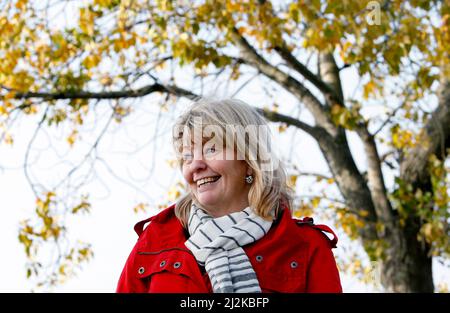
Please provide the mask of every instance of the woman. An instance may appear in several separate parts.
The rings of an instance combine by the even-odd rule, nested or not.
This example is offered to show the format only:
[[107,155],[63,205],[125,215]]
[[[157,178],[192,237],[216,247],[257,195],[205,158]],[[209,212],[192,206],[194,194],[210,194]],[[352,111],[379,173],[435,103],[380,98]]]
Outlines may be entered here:
[[[339,275],[331,248],[335,247],[337,238],[329,228],[323,225],[313,225],[312,219],[296,220],[291,217],[291,198],[283,166],[271,151],[270,134],[267,123],[252,107],[238,100],[210,101],[203,100],[196,103],[178,119],[173,131],[173,141],[183,176],[188,186],[189,193],[173,205],[154,216],[136,224],[134,228],[139,238],[126,263],[118,283],[117,292],[153,292],[214,293],[279,292],[342,292]],[[322,231],[331,233],[334,237],[331,241]]]

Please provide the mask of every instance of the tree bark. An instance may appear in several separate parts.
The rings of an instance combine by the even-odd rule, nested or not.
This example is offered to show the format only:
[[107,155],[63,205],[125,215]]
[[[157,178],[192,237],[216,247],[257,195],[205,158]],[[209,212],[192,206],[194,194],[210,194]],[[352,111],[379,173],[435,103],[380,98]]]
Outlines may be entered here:
[[[418,240],[418,236],[422,223],[418,216],[411,215],[406,219],[404,227],[395,235],[404,239],[389,238],[398,249],[393,248],[391,252],[383,263],[383,285],[387,286],[390,291],[403,292],[433,292],[434,288],[432,272],[432,261],[429,244]],[[430,177],[427,167],[430,155],[434,154],[443,161],[447,155],[447,150],[450,146],[450,84],[448,78],[442,78],[438,98],[438,106],[424,128],[423,141],[418,145],[410,150],[400,165],[400,178],[406,183],[412,185],[414,191],[420,189],[424,192],[432,191]],[[400,241],[402,243],[394,243]]]
[[[137,89],[128,89],[117,91],[110,91],[92,92],[80,90],[55,92],[16,92],[14,95],[14,99],[29,99],[36,98],[46,100],[77,99],[110,99],[133,98],[140,98],[155,92],[162,92],[185,97],[192,100],[198,99],[198,96],[187,90],[171,85],[163,85],[155,82],[154,84],[145,86]],[[3,97],[0,97],[1,101]]]
[[[323,135],[318,141],[320,148],[324,155],[336,180],[337,185],[345,199],[348,201],[349,205],[359,211],[365,211],[367,215],[366,223],[368,222],[366,229],[362,230],[363,241],[372,240],[376,239],[374,224],[376,220],[376,213],[371,196],[370,191],[363,177],[357,168],[351,153],[346,136],[345,129],[341,127],[335,126],[336,130],[331,134]],[[338,100],[340,105],[344,105],[343,93],[338,69],[333,56],[331,53],[321,53],[319,56],[319,74],[324,83],[332,89],[337,98],[329,97],[325,97],[329,101],[334,101]],[[331,106],[332,102],[327,104]]]
[[[332,141],[325,139],[329,136],[324,135],[318,142],[329,164],[341,192],[348,203],[371,208],[376,212],[375,219],[383,231],[378,231],[377,236],[384,245],[384,257],[381,261],[381,282],[387,292],[433,292],[432,259],[429,254],[430,246],[418,239],[421,223],[420,219],[416,216],[412,215],[407,218],[404,226],[400,226],[398,217],[393,210],[388,199],[384,181],[381,170],[381,164],[374,139],[362,124],[357,131],[363,141],[368,162],[370,193],[364,181],[356,182],[355,178],[349,179],[345,172],[352,169],[354,165],[344,133],[338,130]],[[408,154],[401,166],[401,173],[400,177],[413,185],[415,189],[420,188],[424,191],[431,190],[427,168],[427,164],[430,154],[440,154],[441,158],[445,158],[450,136],[450,96],[448,80],[443,80],[439,97],[439,105],[425,129],[427,144],[421,144]],[[329,85],[333,87],[338,95],[343,95],[336,65],[331,55],[322,55],[320,59],[320,75]],[[375,237],[371,231],[361,234],[364,242],[369,242]]]
[[440,160],[444,160],[445,156],[447,155],[446,150],[450,145],[450,85],[449,78],[442,78],[440,84],[440,89],[438,95],[438,106],[431,116],[431,118],[425,127],[422,142],[409,152],[405,157],[400,166],[400,177],[408,183],[426,183],[429,179],[429,175],[427,171],[427,167],[428,159],[431,154],[435,154]]

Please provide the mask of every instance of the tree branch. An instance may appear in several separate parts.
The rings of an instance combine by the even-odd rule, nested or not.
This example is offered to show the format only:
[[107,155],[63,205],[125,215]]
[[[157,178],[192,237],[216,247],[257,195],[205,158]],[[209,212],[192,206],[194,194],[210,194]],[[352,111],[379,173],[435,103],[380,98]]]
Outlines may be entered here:
[[386,225],[393,227],[393,210],[390,202],[387,196],[387,192],[381,167],[381,162],[374,137],[367,129],[366,125],[360,125],[356,130],[362,141],[367,158],[368,167],[367,176],[368,185],[369,187],[376,212],[379,221]]
[[39,192],[35,187],[35,185],[32,180],[29,171],[28,167],[29,163],[29,157],[32,145],[37,137],[40,130],[47,117],[49,106],[47,106],[43,115],[39,122],[29,143],[28,144],[24,159],[24,163],[23,168],[25,176],[37,200],[38,197],[39,199]]
[[[309,70],[305,65],[298,61],[298,60],[289,50],[284,40],[281,37],[280,41],[282,45],[274,47],[274,49],[292,69],[296,70],[300,74],[322,92],[326,99],[327,103],[331,104],[336,102],[344,106],[344,101],[342,93],[340,88],[338,89],[334,88],[321,78],[320,71],[318,76],[316,75]],[[274,16],[278,15],[272,11],[272,15]],[[330,53],[330,54],[332,58],[332,54]],[[340,77],[337,75],[338,79]]]
[[321,135],[320,129],[319,128],[315,126],[311,126],[297,119],[272,111],[265,110],[263,109],[257,108],[256,110],[270,121],[275,122],[277,122],[286,123],[287,125],[296,127],[304,131],[309,134],[316,139]]
[[[16,92],[13,99],[24,99],[39,98],[45,100],[79,99],[99,99],[97,100],[106,99],[133,98],[142,97],[155,92],[166,92],[173,95],[182,96],[194,100],[198,98],[198,96],[189,91],[179,87],[171,85],[164,85],[157,83],[136,89],[128,89],[120,91],[113,91],[91,92],[81,90],[77,91],[45,92]],[[0,100],[4,100],[4,96],[0,96]]]
[[304,85],[292,77],[273,66],[260,55],[257,52],[239,32],[236,28],[233,28],[231,35],[232,39],[240,50],[242,59],[244,63],[255,68],[265,75],[285,88],[299,99],[306,105],[313,115],[317,123],[328,130],[335,130],[335,125],[331,122],[327,113],[328,108],[321,103]]
[[344,106],[344,97],[338,68],[334,56],[331,52],[319,53],[320,66],[319,68],[320,72],[320,76],[322,80],[332,91],[331,96],[325,93],[327,100],[330,105],[337,103],[342,106]]
[[[121,91],[99,92],[75,91],[71,91],[55,93],[38,92],[16,93],[14,97],[16,99],[22,99],[39,98],[45,100],[80,99],[95,99],[99,100],[104,99],[135,98],[144,96],[154,92],[161,92],[187,98],[194,101],[198,100],[202,97],[190,91],[189,91],[174,85],[167,86],[157,83],[134,90],[130,89]],[[315,138],[320,135],[317,128],[304,123],[297,119],[271,111],[261,109],[257,108],[256,110],[270,121],[285,123],[290,126],[293,126],[303,130]],[[24,104],[17,107],[16,109],[23,109],[30,105]]]
[[427,170],[428,161],[431,154],[434,154],[443,161],[447,155],[446,151],[450,146],[450,82],[448,78],[442,78],[438,98],[439,104],[424,128],[423,139],[420,144],[411,149],[400,164],[400,177],[407,183],[416,183],[423,184],[427,182],[429,178],[429,174]]
[[274,48],[275,51],[286,61],[289,66],[295,70],[316,87],[323,93],[326,98],[328,103],[332,103],[337,102],[343,106],[343,100],[342,96],[338,96],[338,93],[318,76],[310,71],[306,66],[299,62],[297,58],[291,53],[283,42],[283,44]]
[[323,174],[319,173],[311,172],[304,172],[300,171],[296,173],[294,173],[300,176],[310,176],[314,177],[318,180],[334,180],[333,177],[327,176]]
[[390,122],[392,118],[394,118],[398,111],[402,108],[403,108],[404,104],[408,102],[410,98],[411,94],[412,93],[408,93],[404,101],[399,105],[389,114],[388,115],[386,119],[382,124],[373,134],[374,137]]

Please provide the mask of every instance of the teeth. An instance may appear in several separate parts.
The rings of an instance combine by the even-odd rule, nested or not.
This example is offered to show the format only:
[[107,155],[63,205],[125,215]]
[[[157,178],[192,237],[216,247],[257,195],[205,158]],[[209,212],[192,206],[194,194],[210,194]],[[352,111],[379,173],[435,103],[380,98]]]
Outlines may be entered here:
[[203,184],[213,182],[219,179],[217,178],[221,178],[219,177],[215,176],[217,177],[209,177],[201,179],[197,181],[197,186],[199,187]]

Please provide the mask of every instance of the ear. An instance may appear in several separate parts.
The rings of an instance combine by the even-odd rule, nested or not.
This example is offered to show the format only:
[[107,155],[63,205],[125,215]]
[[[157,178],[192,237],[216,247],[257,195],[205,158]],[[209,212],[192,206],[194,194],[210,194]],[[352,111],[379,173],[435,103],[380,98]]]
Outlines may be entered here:
[[252,168],[248,166],[247,168],[246,175],[252,175],[253,173],[253,172]]

